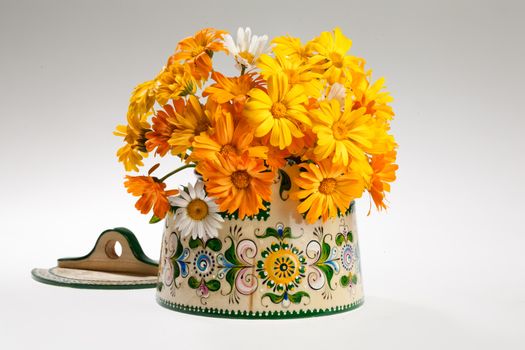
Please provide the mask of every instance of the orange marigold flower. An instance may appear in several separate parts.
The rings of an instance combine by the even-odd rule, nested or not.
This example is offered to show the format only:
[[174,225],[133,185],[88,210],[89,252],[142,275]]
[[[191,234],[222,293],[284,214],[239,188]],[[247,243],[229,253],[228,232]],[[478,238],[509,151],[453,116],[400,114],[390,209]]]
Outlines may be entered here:
[[168,200],[168,196],[172,196],[178,194],[179,190],[165,190],[166,184],[153,177],[147,176],[126,176],[127,179],[124,184],[127,189],[127,192],[130,193],[134,196],[140,197],[134,206],[143,214],[147,214],[153,207],[153,212],[155,216],[161,219],[165,217],[167,212],[171,207]]
[[169,141],[176,128],[176,112],[182,113],[184,106],[184,100],[180,99],[173,102],[173,106],[169,105],[165,105],[163,110],[158,110],[152,120],[152,131],[146,133],[147,140],[145,145],[148,152],[153,151],[156,147],[156,153],[162,157],[169,151],[171,147]]
[[175,128],[168,142],[172,149],[172,154],[182,155],[186,154],[186,151],[191,147],[194,137],[205,131],[209,130],[212,125],[212,122],[200,103],[197,97],[191,95],[188,99],[185,106],[180,106],[179,110],[171,108],[165,108],[170,105],[166,105],[164,109],[170,116],[173,120]]
[[217,82],[206,88],[203,94],[204,97],[208,96],[219,104],[223,104],[231,101],[233,104],[235,112],[238,114],[242,113],[245,102],[248,97],[248,92],[253,88],[262,88],[264,81],[262,78],[254,73],[245,74],[238,77],[226,77],[215,70],[212,74],[212,79]]
[[395,150],[385,154],[373,156],[370,161],[373,171],[368,190],[374,202],[377,209],[378,210],[386,209],[387,207],[384,201],[386,192],[390,192],[390,182],[395,181],[396,177],[395,173],[398,169],[398,165],[394,163],[396,159],[396,151]]
[[256,215],[261,210],[267,209],[262,201],[270,202],[271,192],[271,188],[274,178],[274,173],[269,171],[262,160],[249,157],[246,152],[240,157],[223,157],[220,153],[217,157],[219,161],[206,161],[202,162],[197,166],[197,170],[204,178],[207,192],[210,196],[215,197],[221,211],[226,211],[231,214],[238,212],[239,219],[243,219],[246,216]]
[[197,32],[194,36],[186,38],[180,41],[177,47],[176,53],[171,57],[169,62],[184,60],[191,68],[192,75],[198,80],[207,79],[212,69],[212,62],[211,58],[214,51],[225,51],[222,40],[223,36],[227,32],[211,28],[206,28]]
[[311,224],[315,223],[321,216],[324,222],[329,218],[337,217],[338,212],[344,213],[349,207],[353,199],[361,197],[364,187],[364,182],[354,173],[347,173],[346,167],[332,163],[329,158],[318,163],[318,165],[313,163],[303,164],[301,166],[304,171],[300,172],[294,177],[293,181],[299,188],[290,194],[301,201],[297,208],[299,213],[306,213],[306,220]]
[[276,171],[276,170],[284,168],[286,166],[287,162],[286,158],[290,156],[291,154],[288,150],[284,149],[285,150],[280,150],[278,147],[268,146],[268,156],[266,161],[268,165],[272,170]]
[[188,66],[183,65],[177,62],[173,62],[166,67],[160,74],[158,78],[158,85],[156,95],[157,102],[161,105],[166,104],[171,99],[178,99],[182,96],[196,93],[197,83],[192,76]]
[[205,132],[195,136],[193,143],[193,150],[190,159],[195,161],[212,160],[218,160],[217,155],[220,154],[225,157],[239,156],[246,151],[252,157],[266,159],[268,150],[266,146],[259,146],[251,145],[254,137],[251,128],[245,123],[240,123],[236,125],[231,114],[227,111],[223,111],[221,107],[217,107],[215,115],[216,123],[212,133]]

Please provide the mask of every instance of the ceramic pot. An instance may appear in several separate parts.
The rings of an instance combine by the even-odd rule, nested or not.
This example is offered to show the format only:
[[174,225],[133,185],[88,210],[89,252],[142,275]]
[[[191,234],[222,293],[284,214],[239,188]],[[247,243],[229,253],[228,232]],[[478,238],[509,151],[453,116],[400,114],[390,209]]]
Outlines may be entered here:
[[287,175],[281,170],[272,190],[272,201],[268,212],[260,213],[257,218],[241,220],[227,216],[217,238],[204,240],[185,237],[175,228],[174,215],[170,213],[166,219],[159,268],[159,282],[157,290],[157,300],[159,304],[173,310],[200,315],[231,318],[288,318],[317,316],[349,311],[363,304],[363,293],[354,202],[347,212],[324,223],[320,220],[314,224],[308,224],[296,210],[296,202],[289,199],[284,185]]

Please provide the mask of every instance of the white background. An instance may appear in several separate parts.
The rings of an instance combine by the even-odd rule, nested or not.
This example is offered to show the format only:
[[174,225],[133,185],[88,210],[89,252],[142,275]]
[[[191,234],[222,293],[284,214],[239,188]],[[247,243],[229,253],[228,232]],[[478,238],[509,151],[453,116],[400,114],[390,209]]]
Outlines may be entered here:
[[[524,37],[523,5],[518,1],[268,1],[117,1],[0,1],[0,181],[0,349],[188,348],[229,349],[305,348],[402,349],[523,349],[525,340],[524,185]],[[388,88],[396,99],[393,130],[400,145],[398,182],[394,183],[389,212],[367,216],[368,199],[359,200],[358,211],[366,297],[365,306],[353,312],[329,317],[299,320],[245,321],[204,318],[176,313],[156,306],[153,290],[129,291],[100,291],[57,288],[37,283],[30,278],[31,267],[53,267],[59,257],[86,254],[102,230],[122,225],[134,230],[148,255],[157,259],[160,248],[161,226],[151,224],[133,208],[134,200],[122,186],[123,169],[113,156],[121,141],[110,134],[117,123],[123,123],[130,91],[137,83],[153,78],[180,39],[207,25],[231,31],[248,24],[256,32],[274,36],[289,33],[307,40],[338,25],[354,42],[351,53],[366,58],[376,77],[386,75]],[[220,63],[229,74],[234,70],[225,58]]]

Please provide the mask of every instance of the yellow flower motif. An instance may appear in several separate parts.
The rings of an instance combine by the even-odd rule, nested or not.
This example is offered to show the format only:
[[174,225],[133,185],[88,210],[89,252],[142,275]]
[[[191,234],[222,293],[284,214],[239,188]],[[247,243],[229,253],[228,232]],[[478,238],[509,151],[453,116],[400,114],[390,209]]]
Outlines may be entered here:
[[290,87],[287,76],[283,74],[274,74],[269,78],[267,91],[258,88],[252,89],[249,93],[250,97],[245,105],[243,113],[250,125],[255,128],[254,133],[256,137],[262,137],[270,134],[269,139],[271,145],[283,149],[291,145],[294,139],[301,138],[304,136],[297,125],[298,121],[311,126],[311,121],[307,115],[304,103],[308,100],[301,85],[294,85]]
[[341,111],[341,107],[338,101],[334,99],[320,102],[320,108],[316,110],[312,110],[311,113],[314,118],[313,132],[317,134],[318,139],[317,144],[314,150],[316,156],[320,159],[332,158],[333,163],[341,164],[348,166],[350,160],[354,159],[361,161],[366,159],[365,151],[373,148],[374,130],[370,116],[364,114],[366,109],[362,108],[356,110],[352,110],[345,108],[345,111]]
[[178,62],[174,61],[164,69],[164,71],[160,74],[158,79],[159,83],[157,90],[156,98],[159,104],[162,105],[166,104],[171,99],[177,99],[183,96],[196,93],[197,83],[192,76],[189,67]]
[[297,207],[298,213],[306,213],[306,220],[311,224],[315,223],[321,216],[324,222],[329,218],[337,217],[339,211],[344,213],[349,207],[352,200],[361,196],[364,188],[364,184],[361,178],[354,172],[347,173],[344,166],[333,164],[330,160],[326,159],[315,164],[311,163],[301,165],[304,171],[296,173],[292,181],[299,187],[291,193],[292,198],[296,198],[302,201]]
[[349,56],[347,54],[352,45],[352,41],[342,34],[341,30],[339,28],[335,28],[333,32],[323,32],[318,38],[314,39],[312,44],[317,54],[312,58],[312,62],[320,64],[324,62],[324,67],[325,69],[324,76],[331,85],[337,82],[344,83],[346,79],[351,79],[351,70],[362,71],[363,60],[355,57]]
[[305,63],[312,57],[314,53],[314,49],[312,43],[310,42],[303,46],[300,39],[288,36],[281,36],[271,40],[274,45],[273,50],[276,54],[281,56],[286,57],[291,60],[298,61]]
[[299,60],[290,59],[289,57],[278,54],[275,55],[275,58],[265,54],[260,57],[257,65],[261,70],[261,75],[266,79],[275,74],[283,74],[287,76],[289,84],[302,86],[306,95],[310,97],[318,98],[321,94],[323,84],[321,80],[322,75],[313,71],[312,66]]

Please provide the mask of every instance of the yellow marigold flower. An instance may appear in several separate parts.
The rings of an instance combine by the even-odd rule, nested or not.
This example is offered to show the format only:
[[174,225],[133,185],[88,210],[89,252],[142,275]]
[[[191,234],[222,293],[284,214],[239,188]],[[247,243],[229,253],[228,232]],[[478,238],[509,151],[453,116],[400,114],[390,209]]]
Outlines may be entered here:
[[334,164],[329,160],[323,160],[317,164],[311,163],[301,165],[303,170],[294,176],[293,182],[299,187],[291,192],[292,197],[301,200],[297,208],[299,213],[306,213],[306,219],[310,224],[314,224],[321,216],[324,222],[329,218],[337,217],[338,212],[344,213],[349,207],[352,201],[361,196],[364,188],[364,184],[361,178],[354,173],[346,173],[346,168],[341,165]]
[[128,192],[135,196],[140,197],[135,206],[142,214],[146,214],[153,208],[154,215],[162,220],[171,207],[168,200],[168,196],[172,196],[178,194],[179,190],[165,190],[166,184],[153,177],[147,176],[126,176],[126,180],[124,184]]
[[366,159],[365,151],[373,148],[374,130],[370,116],[364,114],[366,109],[362,108],[355,110],[345,109],[345,111],[341,111],[341,107],[338,101],[334,99],[320,102],[320,108],[316,110],[312,110],[311,113],[314,118],[313,132],[317,134],[318,140],[314,152],[319,159],[332,158],[333,163],[348,165],[352,159],[361,160]]
[[297,84],[302,86],[305,94],[309,97],[319,98],[323,85],[322,80],[321,82],[322,75],[313,71],[310,65],[299,60],[290,59],[289,57],[278,54],[276,54],[274,58],[268,55],[261,55],[258,62],[257,66],[261,69],[261,73],[266,80],[272,75],[277,74],[285,74],[288,78],[289,84],[293,85]]
[[304,136],[297,125],[297,122],[301,122],[311,126],[311,121],[307,115],[304,103],[308,100],[301,85],[289,86],[287,76],[283,74],[275,74],[269,78],[267,91],[257,88],[251,90],[249,94],[250,97],[245,106],[243,114],[255,129],[254,133],[256,137],[262,137],[270,133],[270,144],[283,149],[291,145],[294,139],[300,138]]
[[304,45],[302,45],[300,38],[296,38],[289,36],[281,36],[271,40],[274,45],[273,50],[275,53],[284,57],[288,57],[289,59],[305,63],[312,57],[314,53],[314,49],[312,43],[310,42]]
[[209,130],[212,126],[212,122],[208,115],[205,112],[197,97],[190,95],[185,106],[181,108],[180,112],[172,108],[164,110],[172,116],[173,115],[175,127],[172,135],[168,142],[172,147],[172,153],[175,154],[184,156],[186,152],[191,146],[195,136],[199,135],[202,132]]
[[215,70],[212,74],[212,78],[216,83],[206,88],[203,93],[203,97],[208,97],[220,104],[232,102],[236,113],[241,114],[250,90],[254,88],[262,88],[263,80],[254,73],[245,74],[238,77],[226,77]]
[[387,207],[384,201],[386,192],[390,192],[390,182],[395,181],[396,177],[395,173],[398,169],[398,165],[394,163],[396,159],[396,150],[383,154],[374,156],[370,159],[370,163],[373,170],[373,174],[367,188],[374,202],[377,209],[378,210],[386,209]]
[[188,67],[177,62],[171,62],[158,77],[158,85],[156,97],[157,100],[160,105],[164,105],[171,99],[177,99],[183,96],[196,93],[197,83],[192,76]]
[[206,187],[206,191],[210,196],[215,197],[221,211],[226,211],[231,214],[238,212],[239,219],[243,219],[246,216],[256,215],[261,210],[267,209],[262,201],[270,202],[271,188],[274,178],[274,173],[269,171],[262,160],[249,157],[247,152],[240,157],[225,157],[218,155],[218,161],[206,161],[199,163],[196,169],[204,178]]
[[154,80],[148,81],[145,82],[136,86],[131,96],[128,111],[130,113],[137,116],[146,114],[151,110],[155,102],[157,82],[155,78]]
[[347,53],[352,45],[352,41],[341,33],[340,28],[335,28],[333,32],[322,32],[320,36],[313,41],[312,44],[317,54],[312,58],[312,62],[320,64],[324,62],[324,67],[325,69],[324,76],[331,85],[337,82],[342,83],[351,78],[351,70],[362,71],[363,60],[352,56],[348,56]]
[[115,136],[123,137],[126,144],[117,151],[118,161],[123,163],[126,171],[138,171],[143,164],[142,159],[148,156],[147,150],[145,145],[146,139],[145,134],[150,131],[150,124],[146,121],[150,113],[139,116],[128,113],[128,125],[118,125],[114,134]]
[[191,161],[217,160],[219,154],[225,157],[239,156],[246,151],[252,157],[266,159],[268,150],[266,146],[256,146],[252,145],[253,137],[253,132],[249,126],[245,123],[235,124],[231,113],[223,111],[218,106],[217,116],[215,126],[212,134],[204,132],[194,137],[193,148],[190,158]]
[[226,32],[221,30],[217,30],[213,28],[206,28],[197,32],[194,36],[186,38],[180,41],[177,47],[176,53],[170,58],[170,61],[178,61],[183,60],[190,66],[193,77],[198,80],[207,79],[213,68],[211,59],[213,52],[225,50],[222,42],[223,36]]
[[375,116],[382,121],[389,121],[393,118],[394,114],[392,107],[387,104],[393,101],[393,99],[387,91],[383,91],[385,82],[384,78],[379,79],[373,84],[371,86],[367,76],[363,76],[359,79],[354,79],[351,84],[354,97],[353,108],[357,108],[366,107],[366,113]]

